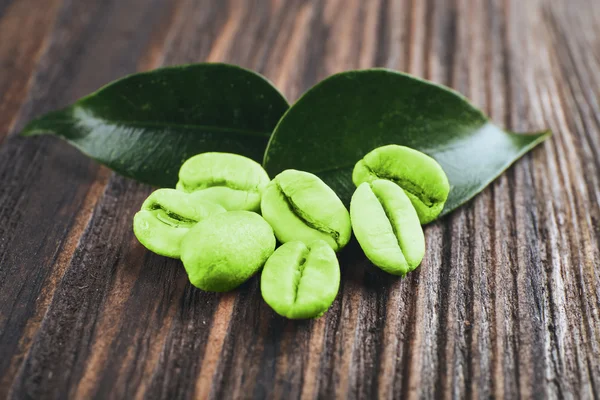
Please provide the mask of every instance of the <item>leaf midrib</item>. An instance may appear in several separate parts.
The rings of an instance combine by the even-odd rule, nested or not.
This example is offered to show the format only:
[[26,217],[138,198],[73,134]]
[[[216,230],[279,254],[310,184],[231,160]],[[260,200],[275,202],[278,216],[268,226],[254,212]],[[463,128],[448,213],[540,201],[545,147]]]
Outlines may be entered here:
[[[133,120],[129,121],[125,120],[112,120],[99,118],[98,120],[105,122],[108,124],[123,125],[129,125],[139,127],[152,127],[173,128],[177,128],[195,130],[213,131],[231,133],[252,136],[258,136],[266,138],[270,137],[270,132],[255,131],[246,129],[232,128],[225,128],[217,126],[207,125],[197,125],[174,123],[163,123],[148,121],[137,121]],[[65,124],[72,124],[74,120],[80,120],[82,119],[70,118],[65,118],[63,119],[52,119],[50,123]],[[43,129],[33,129],[30,131],[46,131]]]
[[[542,131],[530,133],[517,133],[501,129],[505,134],[509,134],[527,136],[537,136],[533,140],[524,147],[524,151],[519,151],[517,159],[527,152],[529,150],[534,147],[541,142],[547,137],[548,131]],[[317,175],[324,173],[332,172],[348,168],[354,168],[355,164],[361,159],[359,157],[355,162],[347,164],[336,166],[323,168],[318,170],[307,169],[305,170]],[[266,164],[265,166],[267,169],[268,167]]]

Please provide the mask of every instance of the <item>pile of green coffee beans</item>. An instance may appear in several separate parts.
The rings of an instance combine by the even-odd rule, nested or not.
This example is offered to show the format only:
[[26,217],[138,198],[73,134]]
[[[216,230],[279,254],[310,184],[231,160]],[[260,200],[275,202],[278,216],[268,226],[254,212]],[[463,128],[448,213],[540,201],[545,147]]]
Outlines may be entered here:
[[[295,170],[285,170],[271,180],[259,164],[240,155],[224,153],[202,153],[187,160],[181,168],[176,189],[159,189],[150,195],[134,218],[133,226],[136,237],[147,249],[164,256],[181,259],[192,284],[205,291],[223,292],[236,288],[263,268],[261,279],[261,292],[264,299],[279,315],[294,319],[319,317],[331,306],[338,292],[340,280],[340,270],[336,253],[349,243],[352,231],[369,260],[386,272],[402,276],[416,268],[425,255],[425,241],[421,225],[434,220],[442,210],[449,192],[449,183],[440,165],[427,155],[407,147],[388,145],[372,151],[356,164],[352,178],[357,188],[352,198],[349,212],[334,191],[314,174]],[[283,244],[276,250],[276,241]]]

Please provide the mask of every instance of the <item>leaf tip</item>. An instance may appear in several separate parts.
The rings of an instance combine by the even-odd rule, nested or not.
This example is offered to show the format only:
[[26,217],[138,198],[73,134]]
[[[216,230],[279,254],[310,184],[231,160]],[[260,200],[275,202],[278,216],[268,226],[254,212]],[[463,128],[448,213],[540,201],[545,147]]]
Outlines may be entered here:
[[535,140],[533,141],[533,145],[535,146],[543,142],[549,138],[553,135],[553,132],[549,129],[544,129],[546,130],[539,131],[534,133],[533,136],[535,136]]
[[41,135],[45,133],[47,133],[48,132],[37,128],[35,122],[37,121],[33,121],[29,123],[20,131],[19,136],[26,137]]
[[55,132],[48,127],[44,126],[44,121],[37,119],[30,122],[23,128],[19,134],[19,136],[26,137],[37,136],[47,134],[52,134]]

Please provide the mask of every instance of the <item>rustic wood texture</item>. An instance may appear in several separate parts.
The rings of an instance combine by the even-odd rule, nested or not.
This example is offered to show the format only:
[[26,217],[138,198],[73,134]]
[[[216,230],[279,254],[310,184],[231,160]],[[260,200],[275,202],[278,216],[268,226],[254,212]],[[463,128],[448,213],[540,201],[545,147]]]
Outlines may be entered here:
[[[0,398],[165,398],[598,398],[600,394],[600,3],[596,0],[47,0],[0,0]],[[202,61],[226,61],[265,73],[292,101],[315,82],[339,70],[380,66],[401,70],[454,87],[472,99],[497,122],[517,131],[551,128],[555,136],[521,160],[470,203],[426,228],[428,253],[420,269],[399,280],[374,269],[355,246],[341,254],[342,288],[331,310],[319,320],[295,322],[277,317],[261,299],[257,278],[230,294],[209,294],[191,287],[180,263],[148,253],[134,238],[130,220],[151,188],[112,174],[55,137],[21,138],[16,135],[30,118],[64,105],[122,75],[159,66]]]

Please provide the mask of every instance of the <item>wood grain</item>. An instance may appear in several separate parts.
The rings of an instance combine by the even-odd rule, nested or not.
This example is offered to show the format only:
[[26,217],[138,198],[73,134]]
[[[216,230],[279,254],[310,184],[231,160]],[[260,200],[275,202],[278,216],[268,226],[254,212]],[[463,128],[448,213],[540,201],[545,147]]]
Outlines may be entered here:
[[[600,5],[594,0],[246,0],[211,1],[207,0],[0,0],[0,347],[0,398],[518,398],[598,398],[600,394]],[[513,130],[553,129],[554,137],[520,161],[470,203],[426,228],[427,256],[421,267],[404,279],[394,279],[371,266],[355,244],[341,254],[342,288],[331,310],[315,321],[289,321],[276,316],[262,300],[256,277],[230,294],[209,294],[191,287],[180,263],[148,253],[131,234],[131,218],[151,189],[110,173],[56,138],[19,138],[17,133],[30,118],[64,105],[122,75],[159,66],[201,61],[226,61],[265,73],[292,101],[321,78],[346,69],[379,66],[401,70],[454,87],[472,99],[497,122]]]

